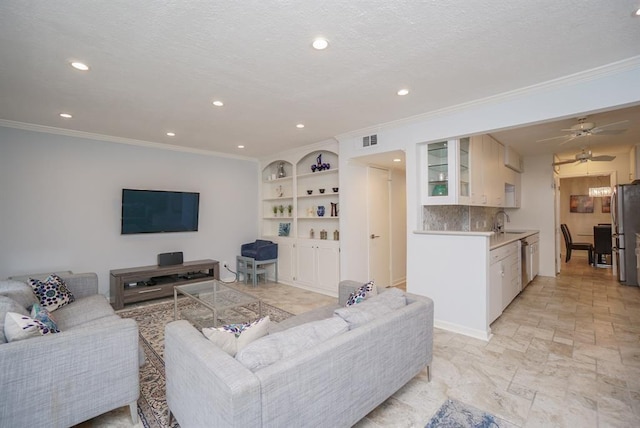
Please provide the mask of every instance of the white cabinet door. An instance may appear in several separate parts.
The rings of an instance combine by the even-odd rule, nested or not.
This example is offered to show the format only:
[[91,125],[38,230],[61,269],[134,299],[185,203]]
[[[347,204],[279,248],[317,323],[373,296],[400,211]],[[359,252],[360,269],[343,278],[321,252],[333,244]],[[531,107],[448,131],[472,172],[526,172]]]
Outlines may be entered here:
[[312,288],[319,289],[337,294],[338,290],[339,274],[339,242],[335,241],[317,240],[299,240],[296,249],[296,282],[304,286]]
[[325,243],[319,243],[316,248],[317,274],[316,283],[317,287],[321,288],[327,291],[338,292],[339,274],[339,248],[337,244],[338,243],[329,242]]
[[488,311],[489,324],[491,323],[501,315],[502,311],[502,290],[503,266],[501,260],[490,265],[490,279],[489,288]]
[[299,240],[296,247],[296,273],[295,280],[303,285],[313,286],[316,278],[316,248],[314,244],[315,240]]
[[294,240],[289,238],[279,238],[275,240],[278,244],[278,281],[291,284],[294,280],[295,276],[295,247]]

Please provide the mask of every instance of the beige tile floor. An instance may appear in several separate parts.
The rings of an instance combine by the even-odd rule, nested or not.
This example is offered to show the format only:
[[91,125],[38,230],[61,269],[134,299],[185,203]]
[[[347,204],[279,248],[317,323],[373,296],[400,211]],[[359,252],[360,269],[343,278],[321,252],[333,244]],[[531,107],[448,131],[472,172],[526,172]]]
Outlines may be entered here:
[[[596,269],[588,266],[585,259],[574,257],[557,278],[539,277],[520,294],[492,326],[494,336],[487,342],[437,329],[434,335],[434,354],[431,383],[423,372],[357,424],[359,428],[394,427],[423,427],[447,398],[453,398],[491,413],[518,427],[640,427],[640,288],[619,286],[610,269]],[[330,302],[332,298],[279,284],[267,283],[256,289],[238,283],[239,288],[255,293],[266,302],[296,314]],[[88,422],[82,426],[131,426],[127,407]]]

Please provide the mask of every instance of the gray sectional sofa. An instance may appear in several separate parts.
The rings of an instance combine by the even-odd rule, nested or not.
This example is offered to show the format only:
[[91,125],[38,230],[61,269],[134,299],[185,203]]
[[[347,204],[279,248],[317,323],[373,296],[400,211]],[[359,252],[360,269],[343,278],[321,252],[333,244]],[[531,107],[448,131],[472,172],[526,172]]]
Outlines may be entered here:
[[[383,402],[431,363],[433,338],[433,301],[428,298],[406,294],[406,305],[334,336],[312,347],[290,355],[267,366],[252,371],[211,342],[198,330],[183,320],[168,324],[165,331],[165,361],[168,407],[182,428],[209,426],[242,427],[294,427],[317,426],[348,427],[354,424]],[[264,338],[333,316],[336,309],[344,307],[347,296],[361,284],[345,280],[341,284],[338,305],[321,308],[293,317],[273,326],[269,335]]]
[[[133,422],[137,423],[137,401],[139,394],[139,362],[138,329],[135,320],[119,318],[104,296],[98,293],[98,279],[95,273],[74,274],[66,272],[59,274],[75,297],[75,301],[59,308],[52,313],[61,332],[7,343],[3,333],[0,344],[0,427],[69,427],[119,407],[129,405]],[[7,311],[29,315],[26,308],[37,301],[35,295],[29,295],[30,287],[25,284],[30,277],[42,280],[48,275],[35,275],[11,278],[15,281],[0,281],[0,317],[4,320]]]

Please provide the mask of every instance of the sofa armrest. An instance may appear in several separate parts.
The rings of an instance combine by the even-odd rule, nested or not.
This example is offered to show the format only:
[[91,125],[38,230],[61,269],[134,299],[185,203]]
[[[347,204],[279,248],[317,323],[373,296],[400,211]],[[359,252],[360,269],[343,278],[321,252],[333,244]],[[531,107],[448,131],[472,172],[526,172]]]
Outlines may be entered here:
[[199,331],[184,320],[168,323],[165,329],[165,353],[166,393],[168,407],[182,426],[205,426],[248,427],[261,425],[261,413],[260,384],[254,374],[211,342]]
[[[69,271],[57,272],[55,273],[62,278],[74,297],[79,298],[88,296],[98,294],[98,278],[96,273],[81,273],[75,274]],[[10,277],[10,279],[23,282],[28,284],[29,278],[44,280],[51,274],[49,273],[39,273],[41,274],[23,275]]]
[[132,319],[113,318],[96,327],[77,329],[0,345],[0,388],[3,392],[3,398],[0,402],[0,420],[7,426],[71,426],[108,411],[135,402],[139,395],[138,358],[138,324]]

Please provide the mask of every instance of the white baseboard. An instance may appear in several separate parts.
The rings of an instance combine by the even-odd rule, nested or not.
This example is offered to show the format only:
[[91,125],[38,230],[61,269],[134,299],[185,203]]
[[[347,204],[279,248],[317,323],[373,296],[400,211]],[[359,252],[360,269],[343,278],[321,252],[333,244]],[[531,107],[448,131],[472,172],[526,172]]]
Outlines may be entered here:
[[488,331],[484,331],[467,327],[452,323],[435,319],[434,322],[434,327],[467,336],[485,341],[489,341],[492,336],[491,330],[489,327]]

